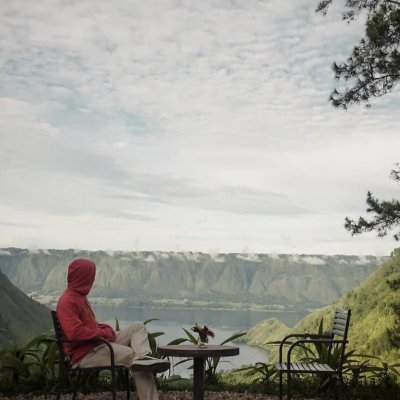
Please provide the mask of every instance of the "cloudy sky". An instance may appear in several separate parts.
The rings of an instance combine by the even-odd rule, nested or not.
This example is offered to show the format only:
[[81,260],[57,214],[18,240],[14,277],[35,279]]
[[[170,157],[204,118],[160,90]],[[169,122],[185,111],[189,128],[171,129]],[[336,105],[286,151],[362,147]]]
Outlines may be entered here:
[[162,250],[330,254],[388,254],[396,245],[392,238],[379,239],[373,234],[353,238],[343,229],[344,217],[364,214],[367,189],[382,198],[398,197],[398,187],[388,176],[399,156],[400,138],[398,131],[399,94],[394,93],[374,102],[371,109],[356,105],[346,112],[332,108],[327,99],[335,84],[331,67],[333,61],[343,61],[362,34],[362,20],[349,25],[341,21],[339,10],[334,8],[326,17],[314,13],[318,0],[119,0],[111,1],[88,0],[3,0],[0,4],[0,247]]

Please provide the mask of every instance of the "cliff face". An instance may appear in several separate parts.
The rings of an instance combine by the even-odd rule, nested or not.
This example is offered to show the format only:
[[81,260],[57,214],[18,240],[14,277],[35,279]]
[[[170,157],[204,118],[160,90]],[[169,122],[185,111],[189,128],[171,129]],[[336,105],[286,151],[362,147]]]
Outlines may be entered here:
[[70,250],[42,250],[34,251],[10,248],[0,250],[0,269],[17,286],[27,293],[34,292],[58,296],[66,287],[66,267],[73,259],[83,257],[92,259],[97,265],[97,274],[92,296],[105,297],[121,297],[130,302],[163,299],[221,301],[301,307],[319,307],[330,303],[363,280],[379,266],[383,259],[374,257],[340,256],[275,255],[261,254],[220,254],[156,252],[117,252],[109,253],[101,251],[94,252]]
[[12,284],[6,276],[0,272],[0,345],[4,345],[11,340],[19,344],[23,344],[38,334],[49,332],[51,325],[50,309],[38,303],[27,296]]

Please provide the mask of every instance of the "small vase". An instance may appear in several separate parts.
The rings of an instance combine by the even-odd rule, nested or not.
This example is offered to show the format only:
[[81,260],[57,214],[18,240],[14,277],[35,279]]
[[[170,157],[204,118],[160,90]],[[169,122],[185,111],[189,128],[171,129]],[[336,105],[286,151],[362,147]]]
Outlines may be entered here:
[[203,348],[207,347],[207,342],[202,340],[199,338],[198,341],[197,345],[199,346],[197,347]]

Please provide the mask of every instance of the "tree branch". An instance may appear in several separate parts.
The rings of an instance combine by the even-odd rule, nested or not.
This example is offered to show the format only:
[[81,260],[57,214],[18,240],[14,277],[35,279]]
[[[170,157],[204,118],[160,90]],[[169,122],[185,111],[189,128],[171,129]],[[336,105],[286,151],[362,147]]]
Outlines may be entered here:
[[399,1],[391,0],[385,0],[386,2],[398,5],[399,6],[400,6],[400,2]]

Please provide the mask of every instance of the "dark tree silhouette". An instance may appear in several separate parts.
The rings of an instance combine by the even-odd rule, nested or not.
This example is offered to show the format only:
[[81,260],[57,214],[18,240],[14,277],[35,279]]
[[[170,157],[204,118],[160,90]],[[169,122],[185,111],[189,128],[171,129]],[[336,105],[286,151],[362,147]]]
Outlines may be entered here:
[[[361,216],[357,221],[352,220],[347,217],[345,219],[345,228],[354,235],[359,234],[364,232],[377,231],[380,238],[386,236],[389,231],[400,227],[400,202],[397,200],[385,201],[381,201],[374,197],[371,192],[368,192],[366,201],[368,206],[366,211],[374,216],[369,221]],[[397,169],[391,170],[391,177],[395,182],[400,183],[400,165],[397,163]],[[393,234],[395,240],[400,240],[400,230]]]
[[[344,20],[349,23],[354,20],[362,13],[366,13],[365,33],[358,45],[354,46],[351,56],[343,63],[334,63],[333,68],[336,79],[346,81],[350,86],[341,91],[336,89],[331,93],[330,100],[333,105],[345,109],[355,103],[364,103],[370,107],[369,100],[374,97],[380,97],[390,92],[400,82],[400,1],[390,0],[345,0],[345,10],[342,15]],[[326,15],[330,6],[334,0],[324,0],[319,2],[316,11]]]

